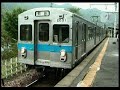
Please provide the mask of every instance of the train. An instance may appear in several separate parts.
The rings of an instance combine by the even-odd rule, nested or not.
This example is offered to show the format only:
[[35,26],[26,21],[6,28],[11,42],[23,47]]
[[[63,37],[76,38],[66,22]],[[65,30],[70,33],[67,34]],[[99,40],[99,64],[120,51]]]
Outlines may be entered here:
[[51,8],[48,7],[44,8],[36,8],[25,11],[22,13],[18,15],[18,61],[27,65],[32,66],[37,66],[55,68],[71,69],[75,67],[77,63],[81,61],[81,58],[85,55],[96,46],[104,39],[106,38],[106,29],[103,27],[97,25],[76,14],[66,10],[62,8]]

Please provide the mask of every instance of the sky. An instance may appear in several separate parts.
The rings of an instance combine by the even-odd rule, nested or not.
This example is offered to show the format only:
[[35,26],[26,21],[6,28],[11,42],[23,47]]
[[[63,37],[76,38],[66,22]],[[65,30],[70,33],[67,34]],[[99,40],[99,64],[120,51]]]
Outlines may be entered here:
[[[74,6],[81,8],[86,9],[90,8],[90,4],[91,4],[91,8],[96,8],[100,10],[110,12],[114,12],[115,10],[115,5],[113,1],[113,3],[109,2],[111,3],[100,3],[102,2],[98,3],[91,3],[87,2],[87,3],[82,2],[80,3],[68,3],[71,4]],[[60,5],[65,4],[65,2],[63,3],[59,2],[61,3],[54,3]],[[119,4],[118,2],[117,4],[117,11],[120,11],[118,10],[119,6],[118,8]],[[108,4],[107,7],[106,9],[106,5],[104,4]],[[67,2],[66,1],[66,3],[67,3]],[[97,5],[96,6],[96,4],[97,4]]]

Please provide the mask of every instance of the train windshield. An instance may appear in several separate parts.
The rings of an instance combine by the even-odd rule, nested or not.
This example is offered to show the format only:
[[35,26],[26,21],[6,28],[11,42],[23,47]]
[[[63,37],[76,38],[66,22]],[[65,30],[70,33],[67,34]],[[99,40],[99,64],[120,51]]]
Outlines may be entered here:
[[20,40],[23,41],[32,41],[32,25],[21,25],[20,28]]
[[68,43],[69,41],[69,25],[53,25],[53,42],[62,43]]
[[49,24],[47,23],[40,23],[39,26],[39,40],[42,41],[48,41],[49,39]]

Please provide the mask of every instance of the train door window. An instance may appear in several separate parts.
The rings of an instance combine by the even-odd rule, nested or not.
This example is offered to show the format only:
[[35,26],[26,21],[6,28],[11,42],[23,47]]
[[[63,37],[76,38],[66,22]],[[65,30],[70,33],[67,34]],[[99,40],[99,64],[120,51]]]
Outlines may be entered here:
[[86,28],[87,26],[84,22],[83,26],[84,24],[84,40],[86,40]]
[[49,24],[47,23],[40,23],[39,26],[39,40],[42,41],[48,41],[49,39]]
[[53,42],[62,43],[68,43],[69,41],[69,25],[53,25]]
[[32,25],[21,25],[20,28],[20,40],[23,41],[32,41]]
[[92,39],[93,35],[93,32],[92,27],[89,26],[88,29],[88,40]]
[[78,30],[79,26],[78,28],[79,24],[80,23],[76,23],[75,36],[75,44],[78,45]]
[[84,38],[84,25],[82,23],[82,41]]

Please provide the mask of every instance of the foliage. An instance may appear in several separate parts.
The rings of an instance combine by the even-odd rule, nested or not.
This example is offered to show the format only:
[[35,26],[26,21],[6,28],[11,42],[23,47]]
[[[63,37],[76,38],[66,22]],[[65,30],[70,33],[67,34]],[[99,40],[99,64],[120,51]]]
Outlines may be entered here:
[[18,34],[17,36],[18,30],[18,14],[22,13],[22,12],[26,10],[24,9],[18,8],[16,9],[15,9],[11,12],[5,12],[5,14],[3,16],[3,21],[4,27],[3,28],[6,32],[7,30],[7,32],[11,37],[12,38],[17,40]]
[[1,54],[1,59],[4,60],[12,58],[17,56],[18,52],[17,48],[17,44],[16,43],[10,44],[8,45],[10,46],[2,48],[4,49]]
[[68,8],[68,12],[69,11],[73,13],[77,13],[75,14],[81,15],[80,10],[80,8],[72,7],[73,8]]
[[4,59],[9,59],[13,57],[16,57],[18,52],[17,47],[17,40],[18,34],[17,36],[18,30],[17,31],[18,25],[18,14],[22,13],[22,12],[26,10],[19,8],[17,8],[15,9],[11,12],[7,11],[6,12],[2,14],[1,29],[2,29],[1,32],[1,49],[4,49],[2,50],[1,51],[1,59],[4,60],[2,59],[6,60]]

